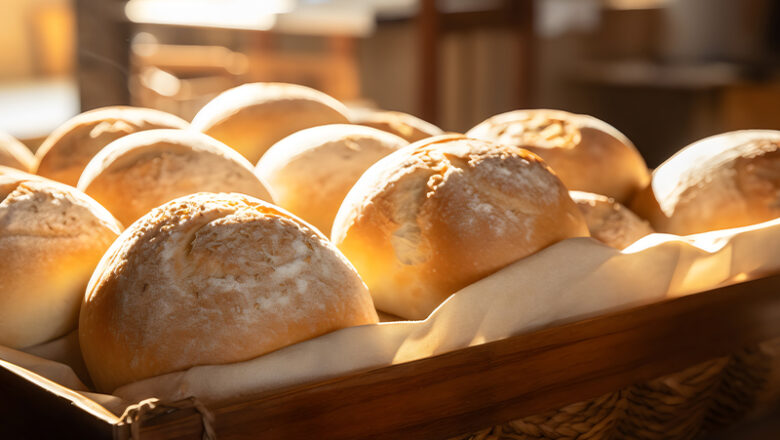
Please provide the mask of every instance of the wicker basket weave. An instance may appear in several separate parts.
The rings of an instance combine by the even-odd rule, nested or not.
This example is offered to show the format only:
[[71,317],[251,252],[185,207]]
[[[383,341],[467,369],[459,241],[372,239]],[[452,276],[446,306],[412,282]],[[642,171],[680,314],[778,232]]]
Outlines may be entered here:
[[760,347],[751,347],[729,356],[706,361],[676,373],[632,386],[591,400],[570,405],[558,410],[524,418],[455,438],[459,440],[511,440],[570,439],[575,440],[638,439],[693,439],[707,432],[730,425],[740,420],[759,403],[769,403],[766,398],[770,376],[780,374],[778,354]]
[[492,427],[467,436],[458,437],[459,440],[525,440],[548,439],[598,439],[611,438],[618,422],[622,416],[626,401],[624,391],[610,393],[595,399],[566,406],[562,409],[520,419],[505,424]]
[[760,401],[760,395],[762,391],[767,391],[768,379],[772,373],[771,369],[772,357],[760,347],[754,347],[742,351],[730,357],[729,362],[723,372],[718,389],[715,396],[712,400],[708,415],[703,428],[704,431],[713,431],[733,424],[744,418],[751,411],[762,405]]
[[720,380],[730,359],[726,357],[712,360],[694,366],[677,373],[629,387],[628,407],[624,417],[620,422],[618,430],[623,438],[631,438],[647,440],[674,439],[693,439],[701,432],[709,411],[710,403],[715,397],[719,389]]

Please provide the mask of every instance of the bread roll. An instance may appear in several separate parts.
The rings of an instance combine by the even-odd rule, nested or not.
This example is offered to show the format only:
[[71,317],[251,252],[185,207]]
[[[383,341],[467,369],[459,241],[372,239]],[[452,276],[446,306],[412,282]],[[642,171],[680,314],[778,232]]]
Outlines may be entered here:
[[0,166],[5,166],[15,168],[25,172],[31,172],[35,166],[35,158],[33,154],[25,145],[6,133],[0,132]]
[[350,114],[351,123],[364,125],[391,133],[404,139],[409,142],[415,142],[430,137],[444,134],[443,130],[421,119],[406,113],[394,111],[355,111]]
[[517,260],[565,238],[589,235],[585,221],[563,185],[538,156],[516,147],[448,135],[423,140],[397,151],[382,159],[367,170],[347,195],[334,221],[331,239],[352,262],[368,286],[379,310],[409,319],[422,319],[451,294]]
[[583,214],[589,230],[592,237],[612,247],[619,249],[624,249],[641,238],[654,232],[650,225],[628,209],[613,199],[605,196],[586,192],[570,191],[570,195]]
[[91,158],[112,141],[129,134],[151,129],[170,128],[182,129],[188,126],[187,122],[173,115],[154,109],[117,106],[112,106],[85,112],[71,119],[58,128],[47,138],[36,152],[37,164],[37,174],[75,187],[80,176]]
[[274,144],[257,164],[256,172],[270,187],[276,203],[312,224],[326,234],[330,233],[333,220],[345,196],[363,172],[379,159],[408,144],[405,140],[392,134],[368,127],[343,124],[334,124],[306,129],[295,133]]
[[649,220],[658,231],[682,235],[750,225],[773,219],[780,215],[780,131],[766,130],[746,130],[721,134],[703,139],[684,148],[662,164],[653,173],[651,184],[636,197],[631,207],[640,215]]
[[122,222],[128,225],[155,207],[178,197],[202,191],[221,192],[239,192],[272,201],[266,186],[253,172],[251,164],[235,151],[206,135],[192,130],[167,130],[161,129],[136,133],[120,139],[108,145],[90,161],[79,181],[78,188],[102,204]]
[[518,110],[493,116],[467,132],[467,136],[522,147],[539,155],[556,173],[569,189],[604,194],[624,204],[649,181],[649,172],[643,159],[631,142],[621,133],[609,124],[590,116],[574,114],[562,111],[537,109],[533,110]]
[[349,262],[324,236],[290,213],[254,198],[239,194],[198,193],[177,199],[153,210],[128,228],[105,254],[89,283],[79,322],[80,344],[89,373],[100,391],[111,391],[124,384],[198,365],[231,363],[251,359],[279,348],[345,327],[377,322],[377,316],[365,285]]
[[286,136],[303,129],[326,124],[348,123],[346,107],[335,99],[321,92],[299,85],[279,83],[248,83],[223,92],[203,107],[194,118],[192,122],[193,127],[221,141],[238,151],[253,163],[257,162],[267,149]]
[[104,208],[81,192],[72,187],[5,167],[0,174],[0,345],[19,348],[36,345],[64,335],[76,328],[78,312],[88,280],[103,253],[120,232],[120,225]]

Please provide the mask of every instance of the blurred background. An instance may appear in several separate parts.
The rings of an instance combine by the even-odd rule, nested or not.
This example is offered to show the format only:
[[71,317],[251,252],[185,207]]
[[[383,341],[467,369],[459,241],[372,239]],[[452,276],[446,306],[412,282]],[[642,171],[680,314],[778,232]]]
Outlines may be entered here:
[[51,130],[80,111],[107,105],[126,104],[158,108],[190,119],[204,103],[221,91],[247,81],[277,81],[299,83],[321,90],[354,107],[380,108],[409,112],[451,131],[464,131],[493,114],[519,108],[547,107],[594,115],[611,123],[633,140],[652,167],[692,140],[720,132],[746,128],[780,128],[780,68],[780,1],[766,0],[147,0],[3,0],[0,30],[0,129],[22,139],[33,149]]

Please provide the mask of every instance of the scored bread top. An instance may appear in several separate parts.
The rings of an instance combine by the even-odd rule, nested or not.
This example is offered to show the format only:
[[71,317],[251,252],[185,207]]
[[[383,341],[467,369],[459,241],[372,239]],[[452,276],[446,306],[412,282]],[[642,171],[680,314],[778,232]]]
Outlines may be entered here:
[[563,185],[538,156],[519,148],[466,138],[458,135],[445,135],[424,140],[392,153],[369,168],[348,194],[337,215],[332,232],[332,239],[352,262],[368,285],[379,309],[402,317],[422,319],[450,294],[512,262],[564,238],[589,235],[584,220]]
[[177,199],[153,210],[130,227],[106,253],[89,284],[80,320],[80,338],[84,357],[92,378],[101,390],[109,391],[121,385],[144,378],[204,364],[221,364],[247,360],[288,345],[344,327],[377,322],[377,317],[365,286],[351,265],[331,243],[313,228],[282,209],[246,195],[199,193]]

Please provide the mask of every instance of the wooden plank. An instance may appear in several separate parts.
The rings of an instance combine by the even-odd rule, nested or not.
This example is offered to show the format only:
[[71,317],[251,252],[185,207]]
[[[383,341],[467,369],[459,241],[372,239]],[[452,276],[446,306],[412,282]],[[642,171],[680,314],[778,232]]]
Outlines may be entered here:
[[[534,332],[429,358],[322,382],[262,394],[251,400],[214,409],[216,430],[220,439],[262,438],[309,439],[442,439],[528,416],[601,395],[635,383],[675,372],[709,359],[725,355],[751,344],[780,336],[780,276],[771,277]],[[196,438],[200,431],[198,416],[189,415],[142,427],[145,439]]]

